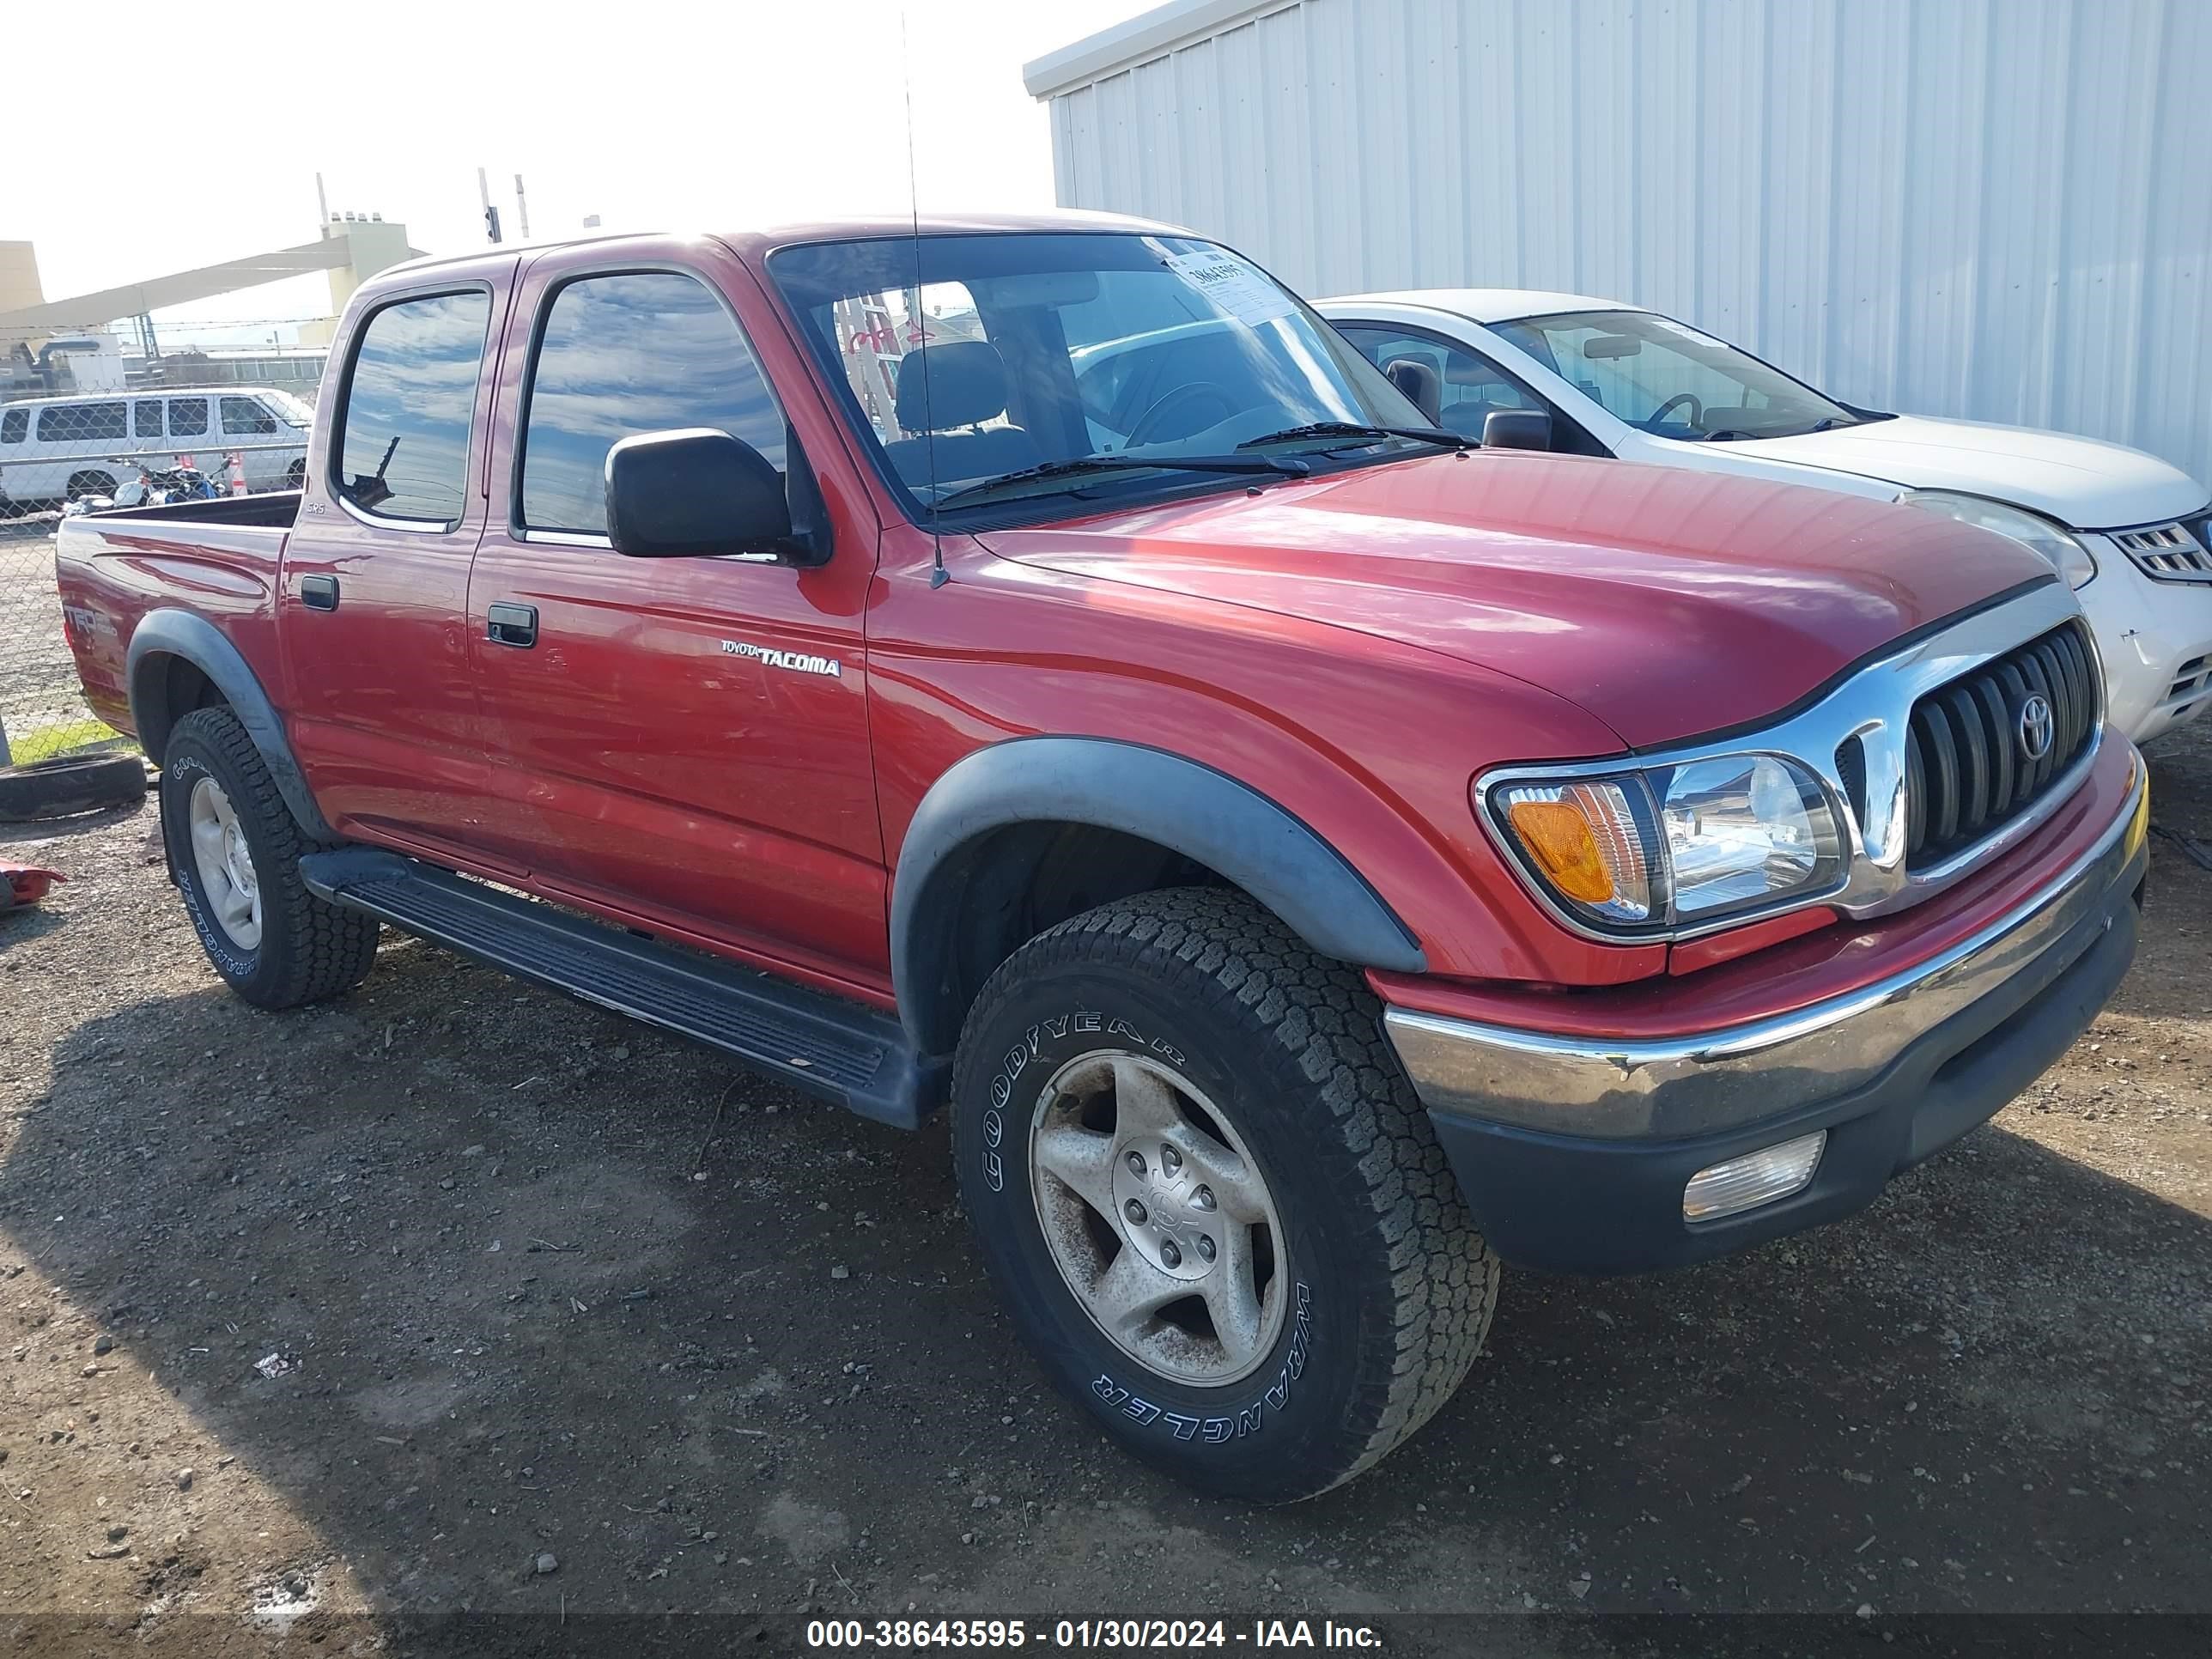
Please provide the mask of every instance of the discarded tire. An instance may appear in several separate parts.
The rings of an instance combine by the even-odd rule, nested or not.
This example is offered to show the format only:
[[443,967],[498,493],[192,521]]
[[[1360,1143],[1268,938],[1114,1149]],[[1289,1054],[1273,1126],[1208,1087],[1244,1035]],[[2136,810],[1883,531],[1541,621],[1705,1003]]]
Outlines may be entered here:
[[148,785],[144,763],[137,755],[102,752],[58,757],[17,768],[0,769],[0,822],[29,822],[70,816],[134,803],[143,799]]

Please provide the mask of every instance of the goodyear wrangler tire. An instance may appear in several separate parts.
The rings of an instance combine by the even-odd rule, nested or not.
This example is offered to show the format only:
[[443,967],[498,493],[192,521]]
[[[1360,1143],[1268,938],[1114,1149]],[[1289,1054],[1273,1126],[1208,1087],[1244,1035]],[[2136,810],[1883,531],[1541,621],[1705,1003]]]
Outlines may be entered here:
[[1496,1303],[1498,1265],[1471,1222],[1440,1147],[1381,1033],[1378,1005],[1354,969],[1322,958],[1241,893],[1185,888],[1133,897],[1077,916],[1028,942],[993,975],[969,1014],[955,1065],[954,1148],[959,1184],[991,1275],[1048,1371],[1125,1448],[1205,1492],[1271,1504],[1308,1498],[1360,1474],[1413,1432],[1446,1401],[1473,1363]]
[[162,825],[170,865],[190,919],[207,955],[221,977],[245,1000],[264,1009],[285,1009],[340,994],[359,982],[373,966],[380,930],[374,918],[319,901],[306,888],[298,869],[298,858],[323,846],[302,835],[252,741],[231,709],[214,708],[194,711],[175,723],[165,751],[160,793]]

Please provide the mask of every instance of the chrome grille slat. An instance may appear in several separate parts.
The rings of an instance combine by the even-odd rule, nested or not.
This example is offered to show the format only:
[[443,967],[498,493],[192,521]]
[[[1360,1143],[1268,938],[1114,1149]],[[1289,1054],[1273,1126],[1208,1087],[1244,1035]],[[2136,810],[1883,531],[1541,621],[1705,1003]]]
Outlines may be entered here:
[[[1907,741],[1907,869],[1915,872],[1953,857],[2027,811],[2087,751],[2097,735],[2097,705],[2089,678],[2090,659],[2077,623],[2069,621],[2026,643],[1989,659],[1918,698],[1911,712]],[[2031,757],[2021,745],[2018,727],[2021,710],[2032,696],[2044,697],[2052,711],[2051,746],[2040,758]]]
[[[2033,762],[2024,757],[2016,757],[2006,739],[2008,708],[2026,697],[2023,680],[2014,692],[2015,677],[1992,665],[1993,673],[1980,674],[1969,682],[1990,772],[1982,826],[2010,816],[2021,787],[2032,782]],[[2000,678],[2005,683],[2001,686],[1994,682]]]
[[1990,816],[1990,760],[1980,710],[1966,683],[1957,682],[1939,694],[1960,741],[1958,750],[1960,805],[1957,832],[1961,840],[1970,841],[1977,837]]
[[[2017,786],[2010,811],[2015,813],[2043,793],[2066,760],[2056,735],[2051,750],[2035,763],[2032,777]],[[2016,656],[2012,667],[2021,677],[2029,696],[2041,696],[2052,710],[2054,735],[2069,729],[2059,721],[2060,702],[2043,674],[2032,647]]]

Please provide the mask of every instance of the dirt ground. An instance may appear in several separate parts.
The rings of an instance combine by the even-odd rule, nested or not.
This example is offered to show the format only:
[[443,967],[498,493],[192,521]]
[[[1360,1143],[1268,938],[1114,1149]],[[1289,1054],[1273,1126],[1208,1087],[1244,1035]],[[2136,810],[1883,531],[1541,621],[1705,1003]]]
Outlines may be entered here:
[[[1591,1613],[1795,1612],[1881,1632],[1910,1614],[2212,1610],[2212,874],[2155,839],[2146,945],[2112,1009],[2023,1100],[1849,1222],[1711,1266],[1640,1279],[1589,1283],[1509,1273],[1489,1346],[1462,1393],[1414,1443],[1349,1489],[1267,1513],[1201,1501],[1119,1457],[1054,1396],[997,1310],[957,1213],[943,1127],[905,1136],[804,1100],[674,1041],[391,934],[368,985],[327,1009],[270,1018],[222,993],[164,882],[149,809],[0,840],[73,874],[48,903],[0,922],[0,1651],[407,1651],[422,1620],[459,1612],[509,1615],[547,1651],[595,1629],[636,1653],[651,1629],[606,1615],[698,1613],[686,1650],[793,1651],[810,1613],[1362,1618],[1395,1612],[1525,1615],[1395,1631],[1398,1650],[1619,1651],[1632,1641]],[[2212,732],[2154,747],[2155,821],[2212,842]]]

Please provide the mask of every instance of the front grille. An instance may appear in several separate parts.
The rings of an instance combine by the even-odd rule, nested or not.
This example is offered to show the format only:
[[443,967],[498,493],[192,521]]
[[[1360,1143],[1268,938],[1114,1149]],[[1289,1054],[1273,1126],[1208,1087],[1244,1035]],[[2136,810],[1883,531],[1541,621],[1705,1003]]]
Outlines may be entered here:
[[2146,575],[2155,580],[2172,582],[2212,582],[2212,514],[2193,519],[2136,529],[2106,532],[2107,535]]
[[[1908,870],[1915,872],[1943,860],[1998,830],[2035,802],[2091,744],[2097,727],[2102,701],[2094,656],[2078,623],[2069,622],[1925,695],[1912,708],[1907,743]],[[2040,758],[2032,758],[2023,733],[2024,714],[2034,696],[2048,703],[2051,729],[2049,746]]]

